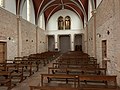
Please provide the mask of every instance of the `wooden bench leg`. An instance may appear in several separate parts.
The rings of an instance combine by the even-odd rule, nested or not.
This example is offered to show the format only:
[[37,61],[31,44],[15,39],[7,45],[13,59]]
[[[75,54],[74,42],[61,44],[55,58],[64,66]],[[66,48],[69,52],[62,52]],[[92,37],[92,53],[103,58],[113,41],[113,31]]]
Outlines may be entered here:
[[41,74],[41,86],[43,86],[43,76]]
[[7,90],[11,90],[12,86],[11,85],[11,80],[6,84],[8,88]]
[[68,84],[68,79],[66,79],[66,84]]
[[51,78],[47,77],[48,81],[49,84],[51,80]]

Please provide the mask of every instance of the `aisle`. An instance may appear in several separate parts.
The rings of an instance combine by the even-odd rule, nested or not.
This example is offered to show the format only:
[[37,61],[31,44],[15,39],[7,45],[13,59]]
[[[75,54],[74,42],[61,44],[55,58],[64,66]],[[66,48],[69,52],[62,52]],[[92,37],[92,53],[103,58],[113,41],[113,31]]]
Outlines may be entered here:
[[40,74],[49,73],[47,71],[48,67],[52,66],[52,63],[56,61],[52,61],[52,62],[45,66],[40,68],[38,72],[36,72],[31,76],[26,79],[22,82],[18,84],[16,84],[18,85],[11,89],[12,90],[29,90],[29,86],[32,85],[36,85],[34,86],[39,85],[40,85],[40,79],[41,81]]

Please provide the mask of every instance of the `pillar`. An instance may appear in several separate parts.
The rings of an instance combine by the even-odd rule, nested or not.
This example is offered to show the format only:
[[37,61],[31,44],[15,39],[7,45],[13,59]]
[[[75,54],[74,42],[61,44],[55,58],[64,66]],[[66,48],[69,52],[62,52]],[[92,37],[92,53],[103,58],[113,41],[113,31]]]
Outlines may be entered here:
[[72,37],[70,37],[71,41],[70,39],[71,43],[70,41],[71,47],[71,51],[74,51],[74,36],[75,38],[74,34],[69,35]]
[[18,41],[18,45],[17,43],[18,47],[17,45],[18,51],[17,52],[17,56],[20,57],[22,56],[22,42],[21,29],[21,18],[18,14],[17,19],[17,29]]
[[94,24],[93,29],[94,27],[93,32],[93,54],[95,58],[97,57],[96,54],[97,56],[96,52],[97,54],[96,49],[96,10],[93,10],[92,13],[94,21],[94,22],[93,26]]
[[39,39],[39,32],[38,28],[40,27],[36,26],[36,53],[39,53],[39,42],[40,44]]
[[59,39],[57,34],[56,33],[54,37],[55,39],[55,49],[58,49],[59,51],[59,45],[58,47],[59,43]]

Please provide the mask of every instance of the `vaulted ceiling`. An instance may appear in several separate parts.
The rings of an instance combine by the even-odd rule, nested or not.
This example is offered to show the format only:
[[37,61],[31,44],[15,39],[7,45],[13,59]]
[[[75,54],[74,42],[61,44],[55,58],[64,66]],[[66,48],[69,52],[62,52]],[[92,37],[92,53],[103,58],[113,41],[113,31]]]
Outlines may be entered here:
[[[51,16],[56,12],[62,9],[67,9],[72,11],[76,13],[82,20],[83,22],[85,18],[87,21],[88,15],[87,17],[88,13],[88,0],[32,0],[33,2],[33,4],[35,12],[35,18],[37,23],[40,14],[44,13],[45,17],[45,21],[48,21]],[[16,4],[17,6],[17,14],[19,14],[20,10],[20,5],[22,1],[24,1],[25,3],[26,0],[17,0]],[[95,7],[96,0],[91,0]]]

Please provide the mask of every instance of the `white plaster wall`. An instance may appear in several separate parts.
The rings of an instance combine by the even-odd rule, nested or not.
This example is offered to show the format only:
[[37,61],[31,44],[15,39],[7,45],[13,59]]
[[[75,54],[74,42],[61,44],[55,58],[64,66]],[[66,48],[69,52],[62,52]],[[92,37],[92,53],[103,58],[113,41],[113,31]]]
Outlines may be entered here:
[[31,11],[30,16],[30,22],[33,24],[35,24],[35,13],[33,4],[32,0],[30,0],[30,13]]
[[[21,15],[23,19],[27,20],[27,3],[26,0],[23,6],[21,6],[20,15]],[[21,3],[21,5],[22,5],[22,4]]]
[[41,29],[45,30],[45,22],[44,13],[40,15],[38,19],[38,25]]
[[16,0],[5,0],[5,9],[11,12],[11,13],[16,14]]
[[[23,19],[27,20],[27,0],[26,1],[21,3],[20,14],[20,15]],[[30,0],[30,21],[29,22],[33,24],[35,24],[35,13],[33,4],[32,0]]]
[[83,25],[82,21],[78,16],[77,14],[69,10],[65,9],[63,10],[61,10],[57,12],[53,15],[52,15],[47,24],[47,28],[45,28],[49,31],[56,30],[58,30],[58,17],[61,16],[65,17],[66,16],[70,16],[71,18],[71,30],[83,29]]
[[92,16],[92,12],[91,14],[92,10],[92,5],[91,0],[89,0],[88,3],[88,22]]
[[[47,33],[45,34],[51,35],[55,35],[55,42],[58,42],[56,43],[55,44],[55,48],[58,48],[59,50],[59,35],[70,35],[71,43],[70,41],[71,50],[74,50],[74,43],[72,43],[74,39],[74,37],[72,37],[76,34],[79,34],[84,33],[83,26],[83,24],[81,18],[79,18],[77,14],[69,10],[65,9],[63,10],[61,10],[55,13],[49,20],[47,24],[47,29],[46,27]],[[59,16],[66,17],[66,16],[70,16],[71,18],[71,29],[69,30],[58,30],[58,18]]]

